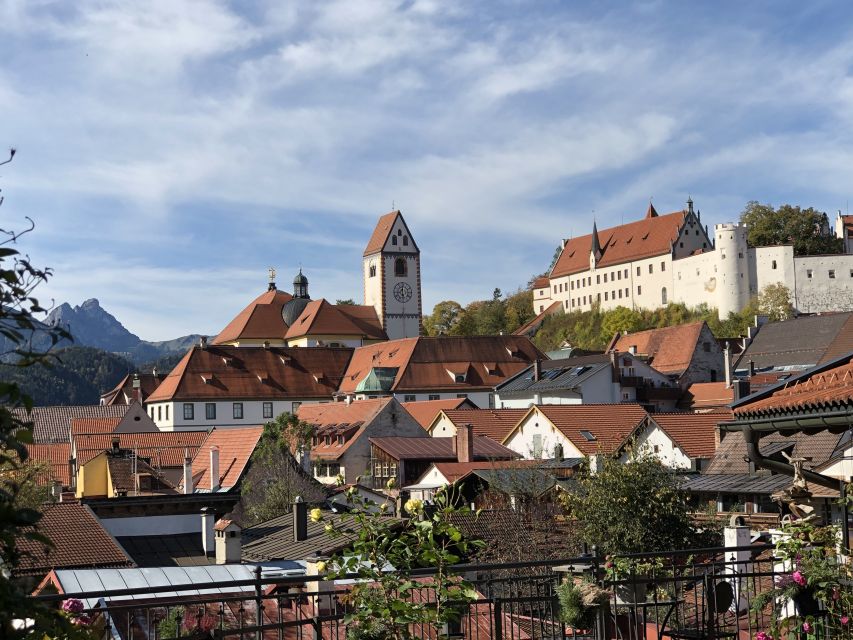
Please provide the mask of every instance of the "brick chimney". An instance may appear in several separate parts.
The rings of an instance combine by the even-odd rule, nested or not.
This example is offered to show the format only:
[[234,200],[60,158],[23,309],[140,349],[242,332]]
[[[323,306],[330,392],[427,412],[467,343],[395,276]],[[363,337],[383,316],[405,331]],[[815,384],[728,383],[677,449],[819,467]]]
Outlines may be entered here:
[[533,382],[537,382],[541,380],[541,369],[542,363],[541,359],[538,358],[534,360],[533,367]]
[[136,401],[142,404],[143,400],[142,396],[141,381],[139,377],[138,373],[134,373],[134,376],[132,381],[133,397]]
[[455,438],[455,448],[458,462],[472,462],[474,458],[474,438],[472,424],[463,424],[458,426]]

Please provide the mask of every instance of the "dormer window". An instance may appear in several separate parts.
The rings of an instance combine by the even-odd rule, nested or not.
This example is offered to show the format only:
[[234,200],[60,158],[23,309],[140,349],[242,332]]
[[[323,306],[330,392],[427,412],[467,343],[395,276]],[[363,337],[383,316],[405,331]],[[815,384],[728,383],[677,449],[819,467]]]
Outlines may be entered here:
[[343,445],[345,441],[345,439],[344,435],[339,435],[338,438],[338,445]]
[[454,379],[455,383],[463,383],[467,380],[465,374],[455,374]]
[[331,445],[331,437],[330,435],[326,435],[324,439],[324,444],[328,446]]

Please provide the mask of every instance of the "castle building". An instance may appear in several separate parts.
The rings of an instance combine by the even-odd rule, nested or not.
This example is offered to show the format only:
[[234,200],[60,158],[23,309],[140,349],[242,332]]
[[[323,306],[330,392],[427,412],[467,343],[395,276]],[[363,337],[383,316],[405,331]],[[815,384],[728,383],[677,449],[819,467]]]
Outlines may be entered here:
[[747,226],[735,223],[716,224],[712,236],[701,222],[701,214],[693,209],[692,199],[683,210],[660,216],[650,203],[644,219],[599,231],[594,223],[592,234],[563,241],[560,253],[548,275],[534,281],[534,310],[536,314],[552,313],[558,308],[566,312],[590,310],[595,303],[603,310],[619,307],[654,309],[676,302],[694,307],[704,303],[718,310],[721,317],[740,310],[767,285],[780,283],[791,291],[791,303],[801,314],[853,309],[853,255],[794,256],[793,245],[749,247],[747,243]]

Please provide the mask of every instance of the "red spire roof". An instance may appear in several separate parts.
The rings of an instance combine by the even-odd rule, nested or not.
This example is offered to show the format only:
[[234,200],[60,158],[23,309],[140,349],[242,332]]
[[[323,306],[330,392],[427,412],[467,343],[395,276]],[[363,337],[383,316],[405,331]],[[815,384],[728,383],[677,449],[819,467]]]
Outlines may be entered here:
[[658,214],[650,200],[650,202],[645,217],[647,219],[651,218],[658,217]]

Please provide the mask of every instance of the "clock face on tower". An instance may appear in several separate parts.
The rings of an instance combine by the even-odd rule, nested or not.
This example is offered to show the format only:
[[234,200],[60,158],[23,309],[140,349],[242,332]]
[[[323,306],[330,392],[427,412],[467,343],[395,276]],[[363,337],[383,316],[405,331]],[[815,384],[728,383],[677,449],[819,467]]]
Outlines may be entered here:
[[393,293],[395,299],[402,303],[408,302],[412,296],[412,290],[411,286],[403,282],[399,282],[394,286]]

